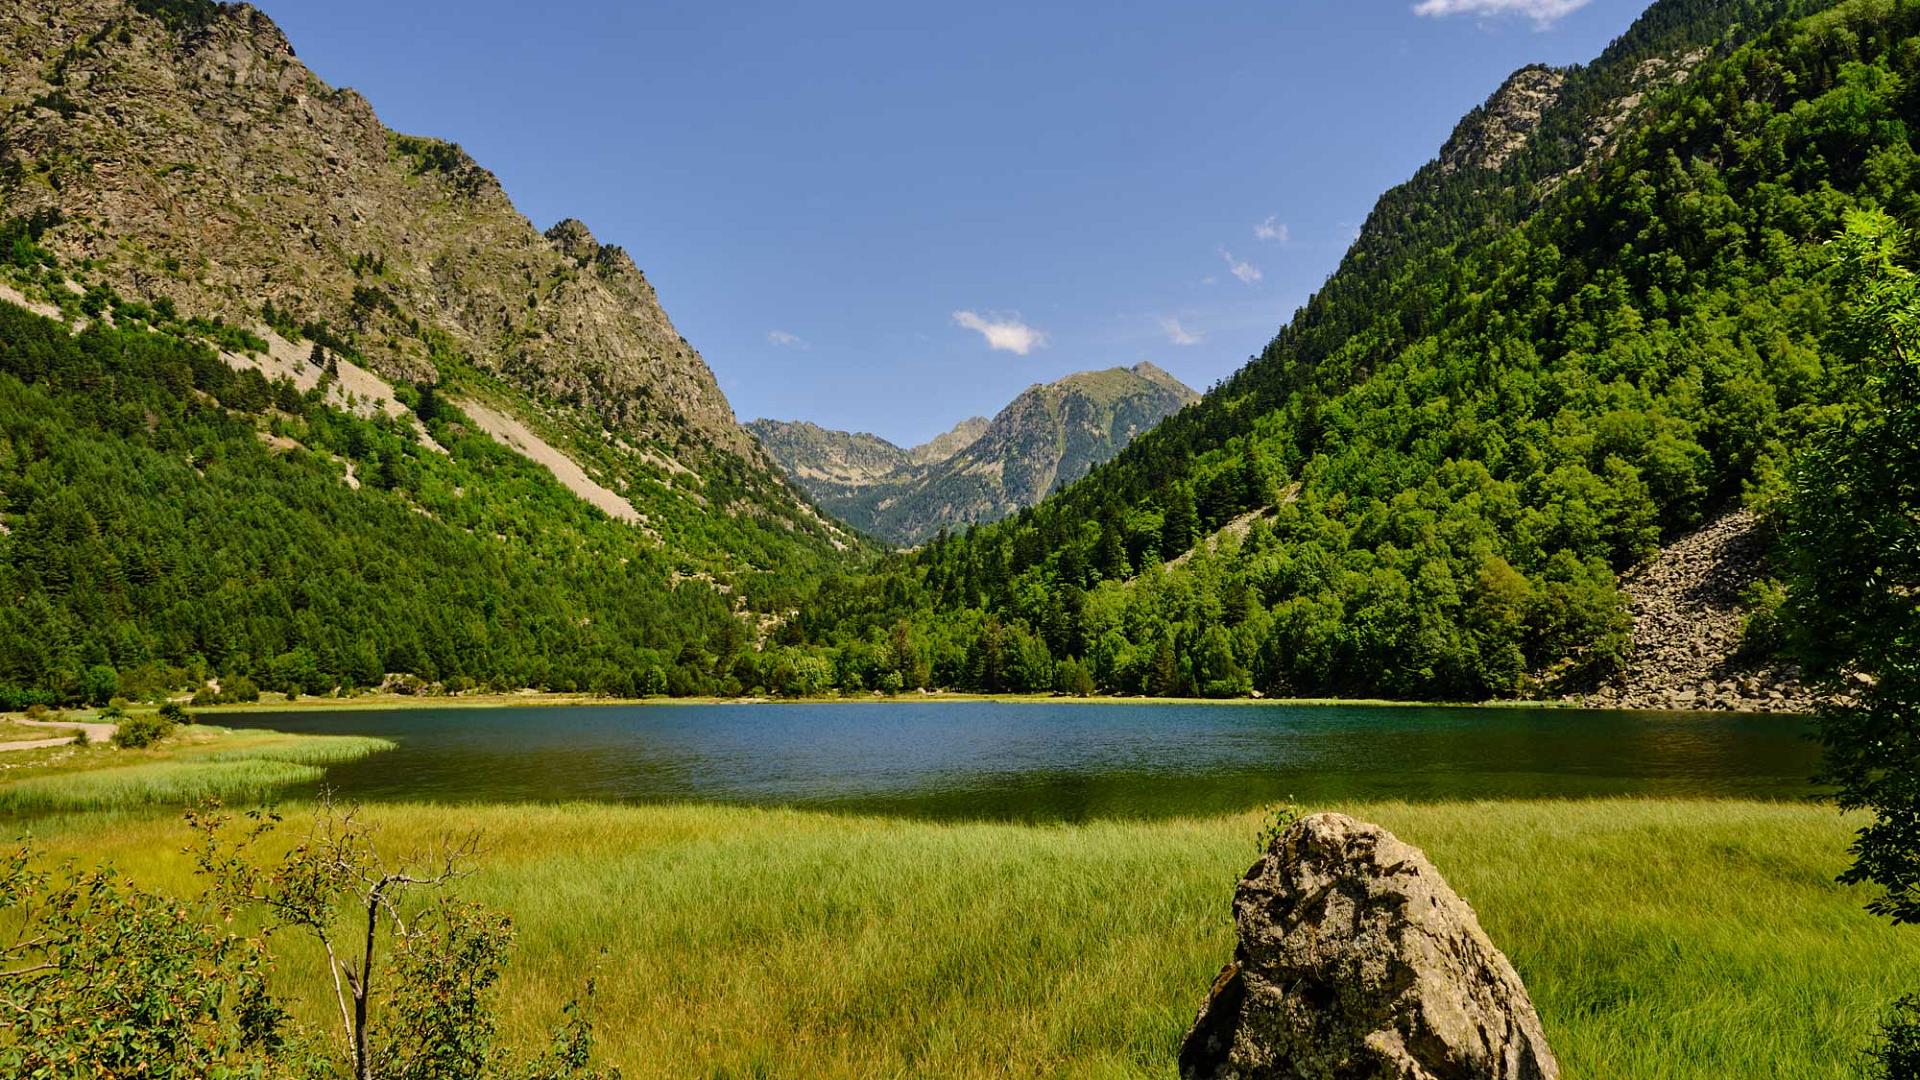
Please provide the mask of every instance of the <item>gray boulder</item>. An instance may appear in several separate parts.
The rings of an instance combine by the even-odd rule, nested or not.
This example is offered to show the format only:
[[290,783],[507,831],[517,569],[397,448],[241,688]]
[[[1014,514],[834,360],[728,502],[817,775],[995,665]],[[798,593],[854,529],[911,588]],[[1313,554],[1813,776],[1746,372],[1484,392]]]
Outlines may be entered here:
[[1483,932],[1471,907],[1451,889],[1422,852],[1379,828],[1336,814],[1318,814],[1291,825],[1241,881],[1233,901],[1239,941],[1234,960],[1220,973],[1179,1054],[1182,1080],[1556,1080],[1560,1073],[1525,987],[1514,969]]

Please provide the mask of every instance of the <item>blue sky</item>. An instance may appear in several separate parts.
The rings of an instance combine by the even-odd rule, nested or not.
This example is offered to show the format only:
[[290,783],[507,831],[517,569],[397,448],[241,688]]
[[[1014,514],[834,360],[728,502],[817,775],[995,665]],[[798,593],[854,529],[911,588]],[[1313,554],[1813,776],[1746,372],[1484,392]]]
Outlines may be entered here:
[[850,0],[774,3],[452,0],[261,0],[322,79],[361,90],[391,128],[456,140],[498,175],[517,204],[541,228],[570,215],[635,255],[681,331],[705,356],[741,417],[801,418],[914,444],[975,413],[990,415],[1027,385],[1074,371],[1150,359],[1201,390],[1244,364],[1327,276],[1378,194],[1431,158],[1457,119],[1526,62],[1584,62],[1631,23],[1643,0],[1190,0],[1180,3],[976,0],[962,6]]

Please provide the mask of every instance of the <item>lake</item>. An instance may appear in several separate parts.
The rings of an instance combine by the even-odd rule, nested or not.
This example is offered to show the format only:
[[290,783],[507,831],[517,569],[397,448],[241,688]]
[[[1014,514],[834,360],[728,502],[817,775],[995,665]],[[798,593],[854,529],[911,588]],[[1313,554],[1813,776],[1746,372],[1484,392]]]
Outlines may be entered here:
[[1602,712],[1569,709],[900,701],[868,703],[449,708],[251,713],[221,722],[288,731],[377,735],[394,740],[399,749],[329,769],[325,783],[347,799],[452,802],[550,801],[707,802],[777,805],[952,819],[1073,820],[1177,816],[1235,811],[1284,800],[1536,798],[1618,795],[1806,799],[1818,756],[1801,718],[1746,715]]

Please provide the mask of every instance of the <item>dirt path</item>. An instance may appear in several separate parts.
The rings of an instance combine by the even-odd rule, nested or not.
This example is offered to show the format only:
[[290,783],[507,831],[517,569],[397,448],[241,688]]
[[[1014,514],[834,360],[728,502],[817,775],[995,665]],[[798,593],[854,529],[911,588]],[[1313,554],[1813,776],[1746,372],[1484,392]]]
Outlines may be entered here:
[[[83,730],[91,742],[104,742],[111,739],[117,728],[116,724],[97,722],[54,721],[34,720],[15,717],[10,722],[21,726],[38,727],[54,730]],[[0,752],[35,749],[67,745],[73,740],[71,735],[43,739],[0,742]]]

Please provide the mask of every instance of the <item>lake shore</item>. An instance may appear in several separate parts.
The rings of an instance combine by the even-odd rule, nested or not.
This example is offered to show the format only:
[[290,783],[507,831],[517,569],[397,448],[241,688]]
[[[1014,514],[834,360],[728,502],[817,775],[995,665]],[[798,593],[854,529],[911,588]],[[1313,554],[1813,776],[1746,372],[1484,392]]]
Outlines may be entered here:
[[193,712],[213,715],[267,712],[466,708],[610,706],[682,707],[724,705],[777,705],[832,704],[863,705],[969,703],[1076,705],[1211,705],[1249,707],[1486,708],[1584,708],[1579,702],[1556,699],[1541,701],[1435,702],[1376,699],[1316,698],[1213,699],[1099,695],[1077,697],[1046,694],[906,693],[895,695],[831,695],[793,698],[745,697],[622,698],[577,694],[538,692],[474,693],[451,695],[409,695],[373,692],[346,697],[304,696],[290,700],[268,693],[258,702],[192,706]]

